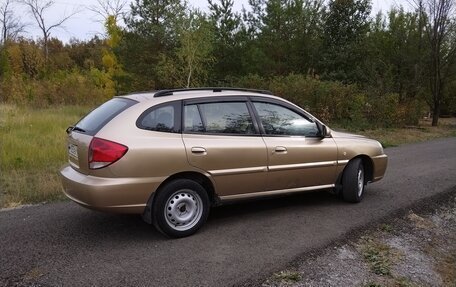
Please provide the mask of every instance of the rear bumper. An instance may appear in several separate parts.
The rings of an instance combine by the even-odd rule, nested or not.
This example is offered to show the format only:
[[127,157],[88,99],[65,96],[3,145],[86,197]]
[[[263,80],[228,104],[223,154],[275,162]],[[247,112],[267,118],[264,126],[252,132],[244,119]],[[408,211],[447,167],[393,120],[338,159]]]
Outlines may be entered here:
[[92,176],[83,174],[77,171],[70,166],[66,166],[60,170],[60,173],[64,192],[66,196],[75,202],[85,207],[108,212],[142,214],[146,206],[148,200],[151,195],[158,187],[161,182],[165,179],[161,177],[141,178],[105,178]]
[[386,171],[388,160],[388,159],[387,155],[383,154],[378,156],[372,157],[374,172],[372,182],[378,181],[379,180],[383,178]]

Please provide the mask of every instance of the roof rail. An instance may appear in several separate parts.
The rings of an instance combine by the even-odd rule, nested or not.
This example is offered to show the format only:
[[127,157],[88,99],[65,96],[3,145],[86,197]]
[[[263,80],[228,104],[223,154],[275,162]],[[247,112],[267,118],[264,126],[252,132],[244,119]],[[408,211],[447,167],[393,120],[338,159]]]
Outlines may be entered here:
[[136,91],[124,92],[120,91],[118,95],[115,96],[125,96],[135,94],[142,94],[155,93],[161,90],[144,90],[142,91]]
[[215,92],[230,91],[237,91],[252,92],[264,94],[272,95],[272,92],[265,90],[256,89],[238,88],[216,87],[203,87],[199,88],[190,88],[170,89],[157,91],[154,95],[154,97],[160,97],[173,95],[175,92],[194,91],[211,91]]

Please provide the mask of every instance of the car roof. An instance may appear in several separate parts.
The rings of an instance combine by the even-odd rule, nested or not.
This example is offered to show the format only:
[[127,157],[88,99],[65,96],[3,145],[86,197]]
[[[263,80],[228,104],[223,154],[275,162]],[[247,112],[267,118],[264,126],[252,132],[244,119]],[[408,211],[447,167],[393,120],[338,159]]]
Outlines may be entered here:
[[272,98],[278,98],[273,96],[271,92],[266,90],[245,89],[241,88],[189,88],[187,89],[180,89],[164,90],[144,92],[137,92],[130,94],[119,96],[122,97],[132,99],[139,102],[147,102],[152,101],[157,102],[166,102],[174,100],[197,98],[208,97],[231,96],[266,96]]

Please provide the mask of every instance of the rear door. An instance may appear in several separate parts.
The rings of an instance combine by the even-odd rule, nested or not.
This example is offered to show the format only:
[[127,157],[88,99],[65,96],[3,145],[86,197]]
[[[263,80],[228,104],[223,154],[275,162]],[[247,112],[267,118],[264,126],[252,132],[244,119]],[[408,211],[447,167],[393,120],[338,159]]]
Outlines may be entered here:
[[278,190],[329,185],[334,184],[336,178],[337,147],[334,140],[331,137],[323,138],[318,137],[319,132],[316,124],[311,118],[292,106],[273,100],[263,99],[265,100],[254,100],[253,105],[259,118],[264,141],[267,147],[268,159],[268,178],[267,190]]
[[267,160],[266,147],[259,132],[257,124],[252,116],[251,108],[247,103],[247,99],[243,97],[201,99],[184,102],[183,117],[183,138],[189,163],[194,166],[210,174],[215,182],[218,195],[224,196],[264,191],[267,175]]
[[116,116],[137,102],[133,100],[125,98],[115,98],[106,102],[92,111],[80,120],[75,126],[68,129],[68,134],[67,147],[70,165],[76,170],[87,175],[89,172],[89,155],[88,153],[90,144],[92,139],[98,132],[103,127]]

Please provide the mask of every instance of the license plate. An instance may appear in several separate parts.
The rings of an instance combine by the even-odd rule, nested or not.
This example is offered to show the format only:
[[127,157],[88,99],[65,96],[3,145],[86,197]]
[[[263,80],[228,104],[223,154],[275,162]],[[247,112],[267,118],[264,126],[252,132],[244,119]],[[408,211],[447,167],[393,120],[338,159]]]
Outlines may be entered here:
[[78,145],[70,144],[68,146],[68,152],[69,156],[77,160],[78,159],[78,155],[77,146]]

